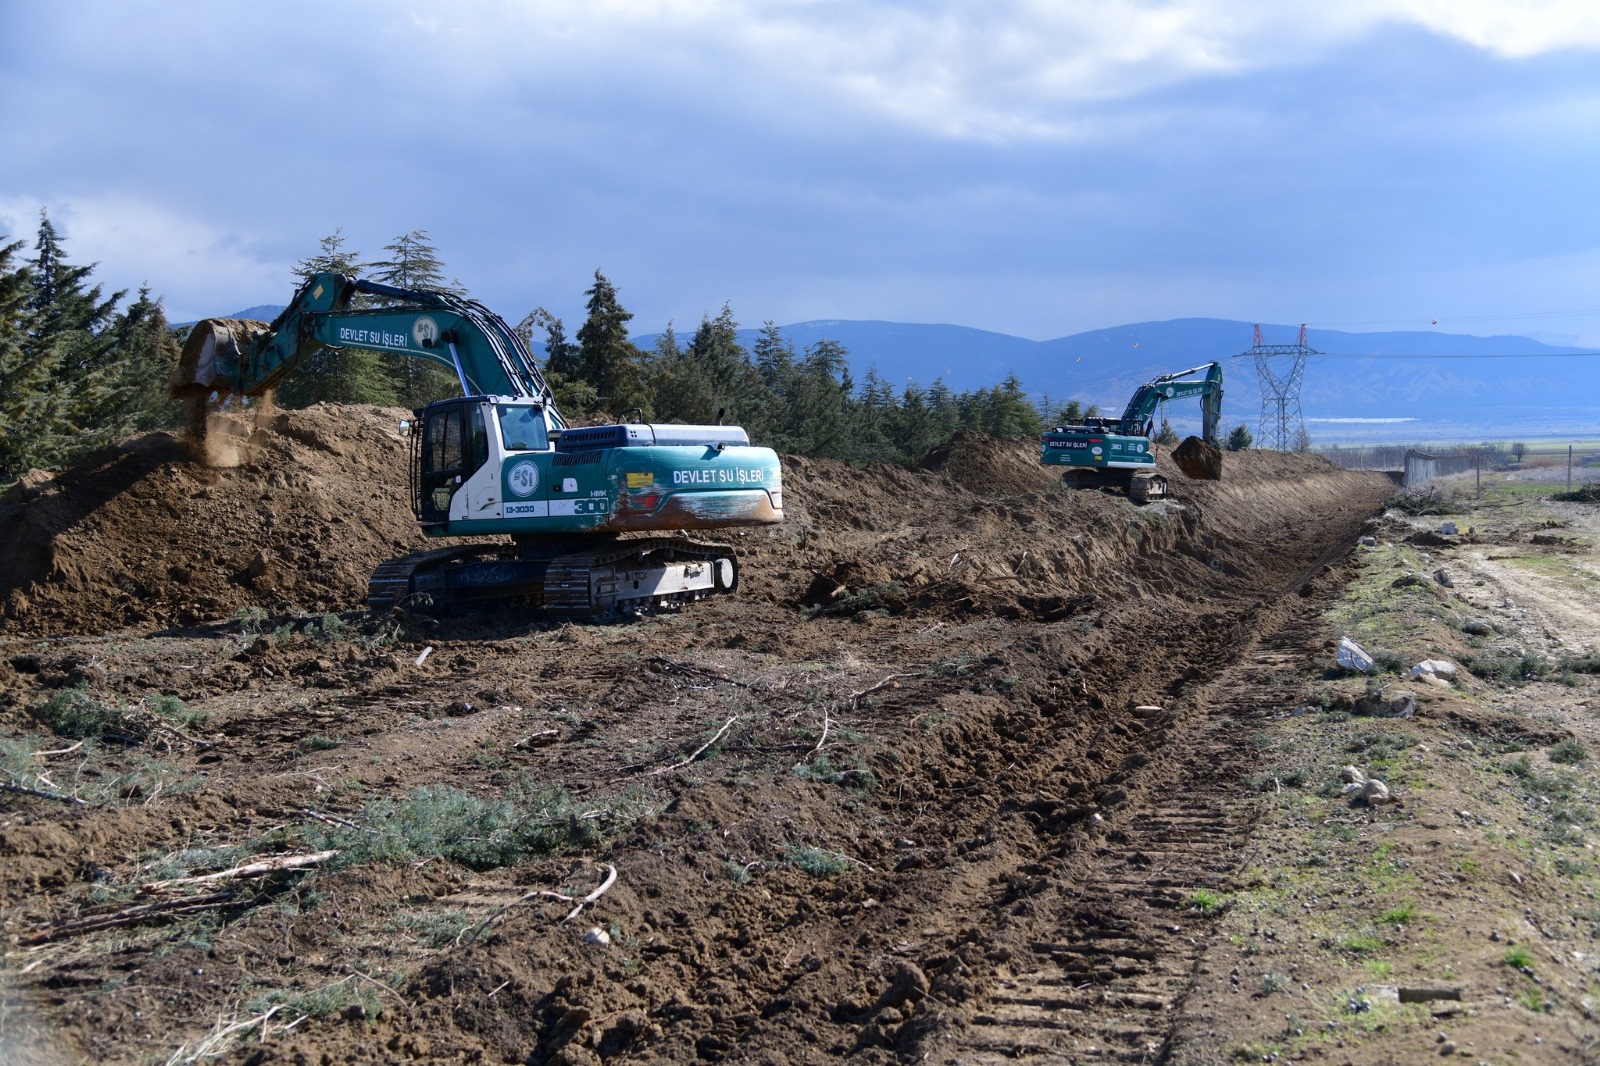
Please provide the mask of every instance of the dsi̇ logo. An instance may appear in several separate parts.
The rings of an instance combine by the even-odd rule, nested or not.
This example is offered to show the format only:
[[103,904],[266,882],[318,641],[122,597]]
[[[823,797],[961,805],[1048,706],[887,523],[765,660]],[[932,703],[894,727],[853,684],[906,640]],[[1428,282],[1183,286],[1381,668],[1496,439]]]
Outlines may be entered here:
[[531,496],[537,491],[539,484],[539,473],[537,465],[532,461],[525,460],[512,466],[506,476],[508,490],[514,495],[525,498]]

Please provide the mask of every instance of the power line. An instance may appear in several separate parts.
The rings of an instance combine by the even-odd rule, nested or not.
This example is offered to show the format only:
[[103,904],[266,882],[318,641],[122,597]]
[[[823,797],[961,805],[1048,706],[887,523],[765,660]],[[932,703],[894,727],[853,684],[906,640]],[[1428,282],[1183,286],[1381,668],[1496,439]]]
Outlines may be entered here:
[[1356,359],[1525,359],[1560,358],[1588,358],[1600,356],[1600,350],[1577,352],[1514,353],[1494,354],[1459,353],[1320,353],[1320,357]]

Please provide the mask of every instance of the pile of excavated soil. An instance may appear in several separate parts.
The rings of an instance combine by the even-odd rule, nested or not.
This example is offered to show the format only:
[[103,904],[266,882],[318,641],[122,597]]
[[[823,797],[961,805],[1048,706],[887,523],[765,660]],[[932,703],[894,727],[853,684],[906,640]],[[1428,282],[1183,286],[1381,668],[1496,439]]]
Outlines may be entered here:
[[[202,459],[188,441],[159,432],[101,450],[54,476],[32,475],[0,497],[0,535],[10,548],[0,565],[0,632],[86,633],[223,621],[249,605],[271,612],[348,610],[363,605],[371,567],[424,544],[406,499],[406,446],[398,409],[324,405],[302,411],[213,416]],[[1086,596],[1180,591],[1170,569],[1150,573],[1136,561],[1179,550],[1205,564],[1192,574],[1199,593],[1220,566],[1246,570],[1263,533],[1297,521],[1308,505],[1346,498],[1361,479],[1313,456],[1250,452],[1230,455],[1223,482],[1190,482],[1162,455],[1159,463],[1173,485],[1175,501],[1134,509],[1121,493],[1062,490],[1056,471],[1040,466],[1033,441],[1007,442],[964,431],[912,469],[785,457],[787,520],[775,530],[724,533],[746,548],[750,589],[790,603],[1057,619],[1085,608]]]
[[31,474],[0,497],[0,538],[8,547],[0,561],[0,596],[6,629],[39,633],[98,632],[126,627],[186,625],[230,616],[243,606],[258,606],[268,611],[349,609],[364,603],[367,577],[375,563],[416,548],[422,541],[406,497],[407,444],[397,425],[406,412],[397,409],[322,405],[302,411],[213,416],[201,457],[190,441],[165,433],[146,434],[98,451],[55,475]]

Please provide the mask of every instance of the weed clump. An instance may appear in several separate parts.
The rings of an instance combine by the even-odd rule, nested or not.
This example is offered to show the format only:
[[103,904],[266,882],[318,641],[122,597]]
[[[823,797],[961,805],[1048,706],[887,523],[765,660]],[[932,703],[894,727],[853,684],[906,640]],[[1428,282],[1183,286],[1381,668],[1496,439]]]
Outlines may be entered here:
[[1530,654],[1516,655],[1487,655],[1467,657],[1462,663],[1470,673],[1483,680],[1495,681],[1510,686],[1516,686],[1552,675],[1556,669],[1549,661],[1540,656]]
[[1552,763],[1572,765],[1585,762],[1588,758],[1587,748],[1575,738],[1568,738],[1551,747],[1548,752],[1548,758]]
[[451,786],[437,785],[417,788],[401,801],[383,800],[366,806],[358,828],[332,826],[315,833],[319,847],[339,849],[338,865],[440,857],[481,871],[564,851],[591,847],[601,841],[605,830],[625,826],[648,812],[643,793],[630,792],[602,807],[586,809],[563,789],[527,791],[512,799],[484,800]]
[[1465,513],[1465,508],[1453,500],[1445,496],[1435,487],[1419,491],[1411,491],[1399,493],[1389,499],[1386,504],[1386,508],[1399,511],[1411,516],[1452,515]]
[[836,876],[849,870],[851,866],[850,860],[840,853],[816,847],[804,847],[802,848],[790,848],[786,853],[785,860],[814,876]]

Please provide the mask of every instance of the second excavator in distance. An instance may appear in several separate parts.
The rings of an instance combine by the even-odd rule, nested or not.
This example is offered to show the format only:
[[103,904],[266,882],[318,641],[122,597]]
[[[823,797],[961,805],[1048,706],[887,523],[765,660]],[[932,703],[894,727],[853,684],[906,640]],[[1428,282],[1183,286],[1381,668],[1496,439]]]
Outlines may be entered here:
[[[407,603],[441,606],[512,598],[530,600],[557,618],[597,621],[666,609],[736,590],[740,579],[737,555],[727,544],[689,540],[681,532],[779,523],[783,520],[782,472],[774,450],[753,446],[740,426],[631,423],[570,427],[522,338],[483,305],[448,293],[397,288],[331,272],[311,276],[271,324],[227,319],[202,319],[189,335],[171,385],[193,405],[267,393],[319,349],[353,347],[434,360],[456,372],[463,395],[418,408],[409,437],[409,494],[414,511],[427,537],[501,537],[498,543],[479,542],[417,553],[380,564],[370,577],[367,603],[376,610]],[[383,306],[352,307],[358,294],[385,302]]]
[[1153,417],[1160,405],[1175,398],[1200,397],[1202,412],[1202,437],[1188,437],[1173,451],[1173,459],[1188,478],[1199,480],[1220,480],[1221,453],[1217,438],[1222,398],[1222,364],[1215,362],[1157,377],[1137,388],[1119,419],[1089,418],[1055,427],[1041,436],[1041,462],[1047,466],[1064,466],[1062,481],[1069,488],[1109,487],[1124,490],[1135,505],[1166,497],[1170,493],[1166,477],[1156,472],[1155,443],[1151,434]]

